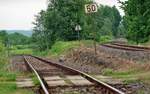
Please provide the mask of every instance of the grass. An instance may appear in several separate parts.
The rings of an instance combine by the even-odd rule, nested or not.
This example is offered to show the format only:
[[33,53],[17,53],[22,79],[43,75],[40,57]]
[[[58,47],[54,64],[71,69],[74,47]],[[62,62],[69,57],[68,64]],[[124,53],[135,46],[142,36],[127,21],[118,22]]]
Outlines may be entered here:
[[11,73],[7,71],[0,71],[0,79],[1,83],[3,81],[15,81],[16,79],[16,74],[15,73]]
[[44,51],[41,51],[33,50],[33,55],[38,56],[47,56],[49,51],[50,50],[46,51],[48,50]]
[[14,45],[16,46],[11,46],[10,50],[11,54],[33,54],[32,47],[31,49],[30,45]]
[[11,82],[7,83],[9,82],[1,82],[0,85],[0,94],[13,94],[11,93],[16,91],[16,84]]
[[50,55],[51,54],[54,56],[58,56],[71,49],[79,46],[79,42],[71,41],[73,42],[64,42],[58,41],[60,42],[56,42],[52,47],[50,51]]
[[68,41],[70,42],[59,41],[54,44],[50,50],[49,53],[51,56],[57,57],[61,55],[65,54],[70,50],[74,48],[77,48],[81,46],[82,45],[91,46],[91,45],[93,42],[89,40],[81,40],[83,41],[78,42],[80,41]]
[[14,54],[32,54],[33,53],[32,49],[27,48],[25,49],[21,49],[11,50],[11,53]]
[[32,74],[31,77],[34,84],[34,85],[39,86],[40,84],[40,83],[36,75],[34,74]]
[[15,81],[16,81],[16,76],[17,74],[9,72],[10,71],[6,71],[2,70],[4,71],[0,71],[0,94],[35,94],[33,92],[28,90],[22,89],[17,88]]
[[115,71],[111,69],[108,68],[103,70],[103,75],[108,76],[110,76],[114,78],[121,79],[122,79],[125,84],[127,84],[137,82],[141,82],[150,84],[150,73],[148,70],[147,72],[145,71],[146,72],[134,70],[119,71]]
[[16,76],[19,74],[16,72],[12,72],[8,70],[9,62],[9,60],[7,56],[6,51],[3,46],[3,50],[0,51],[0,94],[35,94],[31,91],[29,91],[22,89],[18,89],[16,85]]
[[13,82],[2,82],[4,83],[0,83],[0,94],[34,94],[32,91],[23,89],[18,89],[15,83]]

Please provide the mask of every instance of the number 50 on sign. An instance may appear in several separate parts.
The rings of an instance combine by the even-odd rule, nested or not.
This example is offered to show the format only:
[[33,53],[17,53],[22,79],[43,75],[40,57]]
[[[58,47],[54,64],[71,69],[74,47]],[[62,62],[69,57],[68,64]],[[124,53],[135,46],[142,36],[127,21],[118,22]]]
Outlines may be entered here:
[[88,13],[92,13],[97,12],[97,5],[95,4],[86,4],[85,7],[85,12]]

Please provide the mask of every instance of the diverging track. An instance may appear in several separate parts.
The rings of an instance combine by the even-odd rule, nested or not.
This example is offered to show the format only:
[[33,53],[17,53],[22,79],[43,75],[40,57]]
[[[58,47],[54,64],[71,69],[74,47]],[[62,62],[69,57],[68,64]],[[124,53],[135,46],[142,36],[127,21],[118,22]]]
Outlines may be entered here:
[[24,56],[24,59],[29,70],[35,73],[39,80],[41,85],[41,88],[42,92],[40,93],[49,94],[79,94],[77,93],[82,94],[124,94],[124,93],[108,85],[107,84],[96,79],[87,74],[77,70],[71,68],[63,65],[57,64],[53,62],[51,62],[41,58],[33,56]]

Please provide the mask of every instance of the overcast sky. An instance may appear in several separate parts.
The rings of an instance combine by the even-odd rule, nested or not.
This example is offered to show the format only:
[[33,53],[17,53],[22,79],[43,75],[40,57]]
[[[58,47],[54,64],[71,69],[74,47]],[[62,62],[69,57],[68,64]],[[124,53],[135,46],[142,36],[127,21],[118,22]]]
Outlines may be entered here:
[[[47,0],[0,0],[0,30],[5,29],[9,30],[13,29],[18,30],[22,29],[27,30],[32,29],[33,26],[32,23],[34,20],[34,15],[35,15],[42,9],[46,9],[47,4],[46,3]],[[118,5],[117,0],[96,0],[97,2],[102,4],[111,6],[116,5],[118,8],[119,10],[119,3]],[[123,11],[120,10],[121,14],[123,14]]]

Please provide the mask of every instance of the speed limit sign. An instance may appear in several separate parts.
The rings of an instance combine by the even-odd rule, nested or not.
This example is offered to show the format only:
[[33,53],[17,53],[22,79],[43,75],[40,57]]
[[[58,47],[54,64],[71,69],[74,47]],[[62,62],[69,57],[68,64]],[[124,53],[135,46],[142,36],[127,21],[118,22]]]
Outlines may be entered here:
[[85,7],[85,12],[88,13],[92,13],[97,12],[97,5],[95,4],[86,4]]

